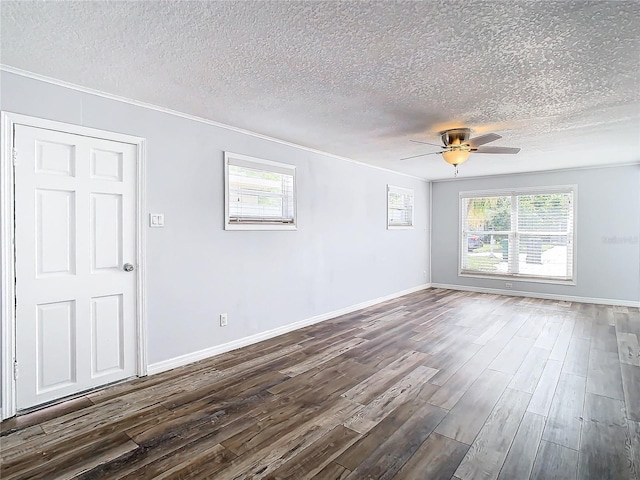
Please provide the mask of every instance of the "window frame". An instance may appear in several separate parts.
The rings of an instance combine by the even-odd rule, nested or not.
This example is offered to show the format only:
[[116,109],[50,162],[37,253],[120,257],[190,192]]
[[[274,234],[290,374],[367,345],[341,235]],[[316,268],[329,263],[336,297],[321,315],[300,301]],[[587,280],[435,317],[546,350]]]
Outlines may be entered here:
[[[529,282],[536,283],[571,285],[577,285],[577,266],[576,262],[577,250],[577,206],[578,186],[574,184],[566,185],[527,187],[507,189],[464,191],[459,192],[458,218],[459,222],[458,231],[458,276],[463,277]],[[467,270],[463,270],[463,256],[467,247],[465,243],[465,234],[470,233],[464,230],[463,203],[466,199],[477,198],[507,196],[511,196],[512,220],[517,218],[517,204],[513,200],[519,196],[552,194],[555,193],[572,193],[572,220],[571,230],[568,236],[572,245],[571,254],[571,278],[566,279],[555,277],[549,277],[520,273],[493,273]],[[509,255],[518,250],[515,245],[519,243],[519,235],[517,223],[512,222],[510,232],[488,232],[496,234],[505,234],[509,236]],[[517,242],[512,241],[511,238],[517,238]]]
[[[387,219],[387,230],[402,230],[413,229],[415,222],[415,197],[414,190],[409,188],[396,186],[387,184],[387,207],[386,211]],[[398,225],[392,225],[390,222],[390,211],[391,207],[390,196],[391,193],[397,193],[405,195],[409,195],[411,199],[411,218],[409,226],[404,224]]]
[[[224,151],[224,230],[251,230],[255,231],[262,230],[297,230],[297,189],[296,166],[231,152]],[[290,173],[293,178],[292,198],[293,212],[293,221],[290,223],[281,223],[265,221],[256,221],[249,220],[242,222],[235,223],[230,221],[231,217],[230,212],[231,203],[229,198],[230,192],[230,184],[229,186],[230,174],[229,167],[234,164],[232,159],[237,159],[247,167],[274,173]],[[256,167],[251,167],[252,163]]]

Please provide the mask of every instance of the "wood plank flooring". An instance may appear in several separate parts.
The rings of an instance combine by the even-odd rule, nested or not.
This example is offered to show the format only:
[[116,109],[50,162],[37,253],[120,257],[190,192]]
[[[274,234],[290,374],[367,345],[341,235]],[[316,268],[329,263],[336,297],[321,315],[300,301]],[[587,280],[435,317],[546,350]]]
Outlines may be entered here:
[[236,479],[501,479],[640,479],[640,312],[636,309],[430,289],[396,299],[216,357],[160,374],[114,385],[55,406],[2,422],[0,430],[0,479],[181,479],[185,478]]

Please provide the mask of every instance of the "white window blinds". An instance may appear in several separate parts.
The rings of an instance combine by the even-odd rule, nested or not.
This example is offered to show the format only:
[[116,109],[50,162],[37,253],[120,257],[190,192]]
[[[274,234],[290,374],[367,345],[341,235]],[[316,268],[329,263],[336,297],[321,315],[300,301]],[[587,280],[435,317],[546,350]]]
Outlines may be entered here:
[[288,165],[232,154],[225,154],[226,169],[227,211],[227,226],[240,225],[287,226],[291,227],[295,225],[295,167]]
[[489,195],[476,192],[461,193],[461,238],[460,273],[526,277],[566,281],[573,280],[574,208],[574,187],[561,187],[550,190],[527,190]]
[[413,190],[389,185],[387,187],[388,196],[387,200],[388,214],[388,228],[409,228],[413,226],[413,218],[414,194]]

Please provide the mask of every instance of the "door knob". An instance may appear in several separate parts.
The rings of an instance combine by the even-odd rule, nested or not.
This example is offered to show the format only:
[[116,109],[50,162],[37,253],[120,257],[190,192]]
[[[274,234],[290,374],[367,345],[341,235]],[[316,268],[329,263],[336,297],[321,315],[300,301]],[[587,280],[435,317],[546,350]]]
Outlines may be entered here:
[[125,264],[124,265],[124,271],[126,272],[130,272],[134,270],[135,268],[132,264],[128,263],[127,263]]

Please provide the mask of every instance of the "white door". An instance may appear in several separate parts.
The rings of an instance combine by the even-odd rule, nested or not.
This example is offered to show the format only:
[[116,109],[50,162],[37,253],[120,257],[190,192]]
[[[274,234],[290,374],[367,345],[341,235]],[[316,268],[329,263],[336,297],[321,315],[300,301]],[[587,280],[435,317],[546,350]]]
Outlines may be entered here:
[[136,271],[125,271],[125,264],[136,265],[136,198],[137,146],[130,144],[21,125],[15,125],[14,144],[16,150],[15,183],[16,356],[17,364],[16,397],[18,410],[25,409],[131,376],[136,374]]

